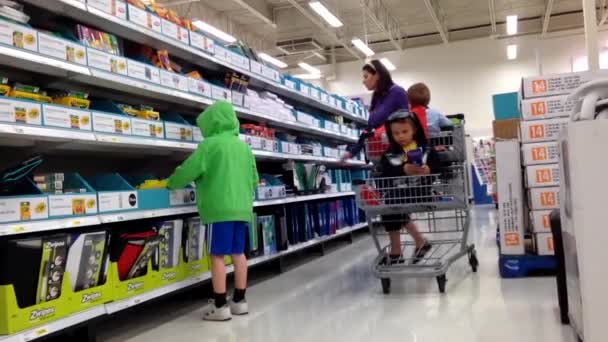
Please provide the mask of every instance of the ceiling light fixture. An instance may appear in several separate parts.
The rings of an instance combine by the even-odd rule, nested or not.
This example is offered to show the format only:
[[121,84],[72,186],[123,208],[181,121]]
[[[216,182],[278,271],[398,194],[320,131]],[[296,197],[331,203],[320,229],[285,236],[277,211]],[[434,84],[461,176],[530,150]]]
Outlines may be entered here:
[[517,45],[513,44],[507,46],[507,56],[508,60],[515,60],[517,57]]
[[298,62],[298,66],[312,74],[319,75],[321,74],[321,71],[318,69],[304,62],[300,62],[299,64]]
[[506,17],[506,26],[507,34],[509,35],[513,35],[517,34],[518,30],[518,16],[516,15],[510,15]]
[[389,71],[393,71],[396,70],[396,66],[387,58],[381,58],[380,61]]
[[351,40],[352,44],[362,52],[368,57],[370,57],[374,55],[375,53],[371,48],[360,39],[359,38],[355,38]]
[[288,65],[282,61],[269,55],[265,53],[262,52],[257,55],[260,57],[260,58],[269,63],[280,68],[286,68]]
[[229,34],[211,25],[200,20],[196,20],[192,22],[192,24],[203,31],[208,33],[224,41],[229,43],[233,43],[237,41],[237,39]]
[[330,12],[328,8],[324,6],[321,2],[317,1],[311,1],[310,3],[309,1],[309,6],[320,16],[331,26],[335,28],[341,27],[344,25],[343,24],[335,15]]

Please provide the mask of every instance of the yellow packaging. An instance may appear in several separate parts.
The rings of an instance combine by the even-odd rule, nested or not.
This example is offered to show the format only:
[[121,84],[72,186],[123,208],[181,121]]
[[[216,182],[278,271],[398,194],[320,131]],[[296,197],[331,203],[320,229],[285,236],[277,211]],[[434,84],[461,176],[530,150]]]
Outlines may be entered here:
[[83,109],[89,109],[90,105],[90,100],[86,99],[78,98],[79,97],[64,96],[66,97],[55,98],[53,101],[54,103],[59,104],[66,106],[78,108]]
[[23,91],[13,89],[9,91],[9,96],[11,97],[23,99],[33,100],[34,101],[46,103],[52,103],[52,98],[48,96],[39,94],[31,93]]
[[9,94],[11,90],[11,87],[8,85],[4,85],[0,84],[0,94],[1,96],[5,96]]
[[141,118],[150,120],[159,121],[160,119],[160,113],[155,111],[147,110],[142,110],[137,112],[137,116]]

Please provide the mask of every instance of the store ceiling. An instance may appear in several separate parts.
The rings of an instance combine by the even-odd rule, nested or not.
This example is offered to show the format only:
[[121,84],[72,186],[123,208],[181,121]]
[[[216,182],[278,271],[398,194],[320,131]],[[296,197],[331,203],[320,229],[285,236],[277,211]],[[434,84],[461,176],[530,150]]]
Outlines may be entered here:
[[[308,5],[309,0],[162,0],[170,4],[182,15],[191,18],[199,18],[240,38],[256,48],[278,57],[293,66],[304,59],[311,64],[327,64],[332,58],[332,49],[337,62],[352,60],[365,57],[349,43],[354,36],[369,41],[370,47],[377,53],[422,46],[490,36],[499,38],[505,35],[505,17],[515,13],[519,18],[519,34],[542,34],[544,16],[547,11],[547,4],[552,3],[546,33],[583,27],[582,0],[367,0],[321,0],[344,24],[343,28],[331,29]],[[365,8],[365,4],[375,6],[379,4],[387,9],[396,24],[392,42],[387,31],[379,27]],[[288,54],[276,47],[278,42],[288,42],[296,39],[314,40],[321,46],[314,55],[311,51],[295,54]],[[602,18],[607,0],[597,0],[599,22]],[[492,17],[496,23],[493,31]],[[314,45],[307,45],[307,51]],[[445,33],[443,39],[440,30]]]

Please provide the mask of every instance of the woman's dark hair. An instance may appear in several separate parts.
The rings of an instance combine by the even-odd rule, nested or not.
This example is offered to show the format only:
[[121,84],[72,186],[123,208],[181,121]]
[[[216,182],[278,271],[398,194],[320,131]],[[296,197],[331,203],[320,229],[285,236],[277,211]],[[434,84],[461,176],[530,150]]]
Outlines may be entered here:
[[392,129],[391,125],[394,123],[410,123],[414,127],[416,131],[413,138],[419,146],[419,147],[427,145],[428,143],[423,127],[415,113],[410,112],[405,110],[401,110],[392,114],[385,123],[386,134],[390,144],[389,151],[397,152],[401,152],[402,148],[395,140],[392,133]]
[[378,101],[387,94],[390,89],[394,84],[392,77],[390,73],[386,67],[378,60],[373,60],[363,66],[362,70],[374,75],[378,74],[378,83],[376,89],[373,94],[371,104],[369,109],[373,111]]

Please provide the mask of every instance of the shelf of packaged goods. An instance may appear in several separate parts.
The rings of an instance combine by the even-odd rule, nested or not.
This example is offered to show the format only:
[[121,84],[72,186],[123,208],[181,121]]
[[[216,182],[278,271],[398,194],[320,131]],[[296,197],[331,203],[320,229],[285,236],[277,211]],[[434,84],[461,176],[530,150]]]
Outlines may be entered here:
[[159,49],[166,49],[172,55],[177,56],[197,65],[215,70],[230,69],[249,76],[254,87],[266,90],[327,112],[331,114],[342,116],[359,123],[366,124],[366,120],[345,110],[331,106],[316,99],[304,95],[281,84],[267,79],[250,71],[236,66],[186,44],[173,39],[162,34],[131,22],[124,20],[91,6],[86,6],[77,1],[57,0],[47,0],[43,1],[33,0],[25,0],[30,3],[56,13],[67,16],[130,40]]
[[254,206],[257,207],[276,205],[280,205],[293,203],[305,201],[309,201],[327,199],[341,197],[352,196],[356,194],[353,192],[339,192],[337,193],[326,193],[313,195],[289,197],[269,200],[257,201],[254,202]]
[[325,157],[321,156],[306,155],[300,154],[300,155],[280,153],[281,152],[274,152],[258,150],[252,150],[257,159],[276,159],[285,160],[283,159],[302,161],[310,161],[322,163],[327,164],[332,164],[346,166],[363,166],[367,164],[363,161],[355,160],[351,160],[343,162],[338,158]]
[[[169,88],[161,85],[139,80],[128,76],[120,75],[63,61],[35,53],[0,45],[0,63],[20,69],[61,77],[86,84],[154,99],[187,106],[197,109],[202,109],[216,101],[216,100]],[[274,126],[346,142],[355,142],[358,138],[318,127],[314,127],[295,121],[287,120],[269,115],[255,112],[246,108],[235,106],[236,111],[240,117],[248,119],[267,122]]]

